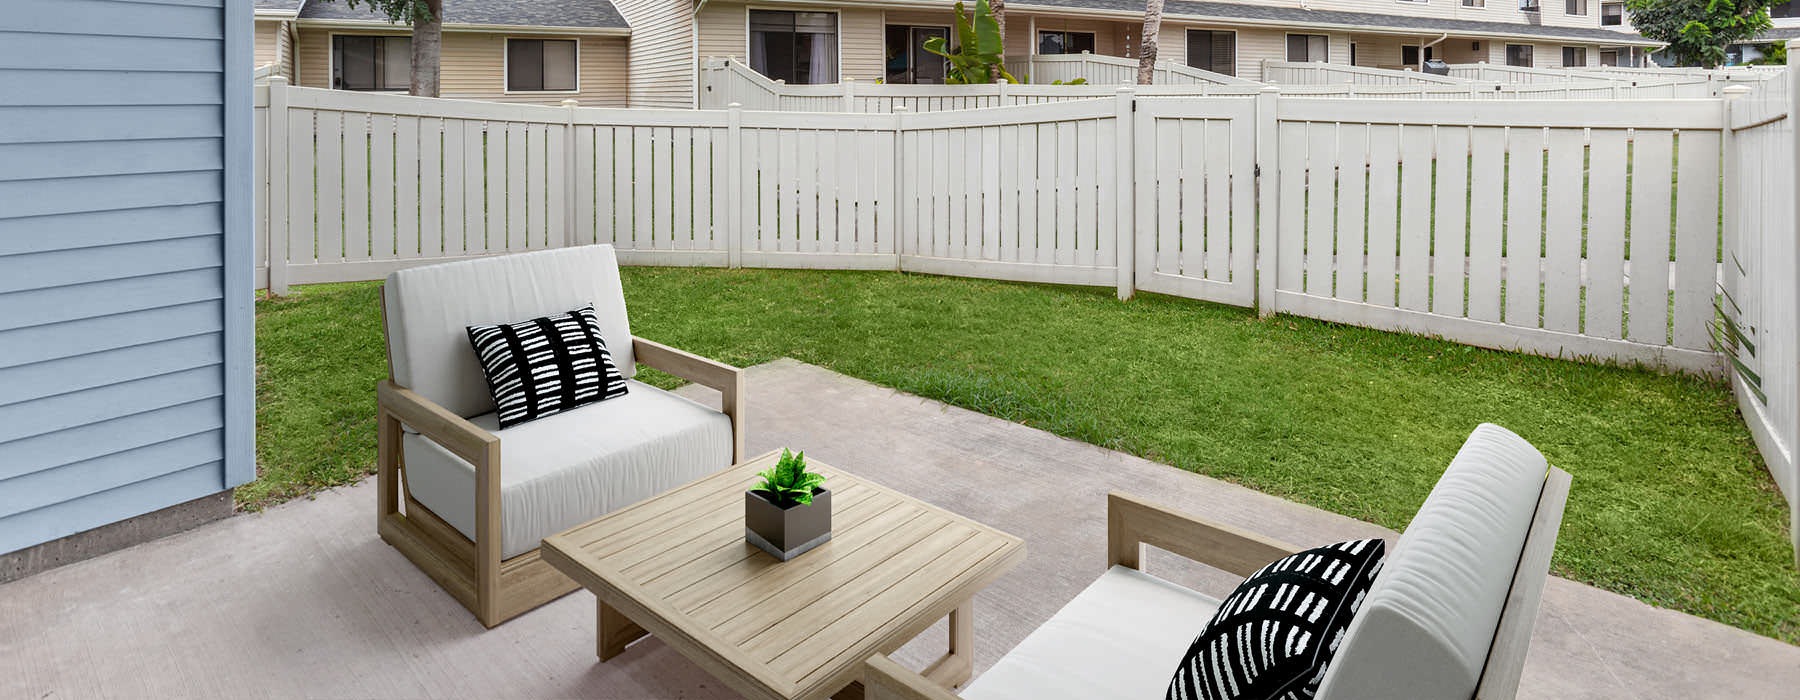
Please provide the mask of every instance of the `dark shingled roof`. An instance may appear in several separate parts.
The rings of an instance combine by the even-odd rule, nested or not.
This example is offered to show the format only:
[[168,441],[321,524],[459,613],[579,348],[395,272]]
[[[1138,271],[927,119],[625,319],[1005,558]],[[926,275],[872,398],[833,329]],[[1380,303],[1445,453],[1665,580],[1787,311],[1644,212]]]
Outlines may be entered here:
[[[450,24],[500,25],[511,26],[591,28],[627,28],[628,24],[608,0],[444,0],[444,21]],[[349,8],[345,0],[304,0],[304,7],[299,14],[302,19],[386,20],[386,15],[371,11],[366,3],[359,3],[356,9]],[[257,0],[267,2],[281,0]]]
[[1756,37],[1756,42],[1766,42],[1783,41],[1795,39],[1800,39],[1800,27],[1777,27],[1764,32]]
[[274,10],[297,11],[306,0],[255,0],[255,9],[262,10]]
[[[1325,25],[1351,30],[1362,28],[1415,29],[1423,33],[1444,33],[1486,35],[1501,34],[1520,35],[1606,44],[1655,44],[1638,34],[1591,27],[1560,27],[1501,22],[1477,21],[1385,14],[1278,7],[1230,2],[1167,0],[1164,11],[1166,16],[1177,17],[1185,16]],[[1031,6],[1110,10],[1142,14],[1144,7],[1142,0],[1016,0],[1016,7],[1023,10]]]

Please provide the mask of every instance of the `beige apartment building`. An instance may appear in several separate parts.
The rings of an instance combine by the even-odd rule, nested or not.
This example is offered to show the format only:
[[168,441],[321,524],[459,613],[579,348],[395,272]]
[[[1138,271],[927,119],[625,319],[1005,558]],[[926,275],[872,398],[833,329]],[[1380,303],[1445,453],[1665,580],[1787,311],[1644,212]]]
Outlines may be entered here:
[[[848,78],[866,82],[927,83],[942,81],[944,63],[919,48],[931,36],[949,36],[953,0],[541,0],[445,0],[444,97],[555,103],[572,97],[592,105],[693,107],[699,61],[711,57],[734,57],[769,77],[795,84],[835,83]],[[1259,81],[1264,61],[1317,61],[1373,67],[1419,67],[1426,59],[1546,67],[1642,64],[1657,45],[1624,27],[1621,3],[1598,0],[1277,0],[1222,2],[1167,1],[1159,44],[1162,59]],[[404,54],[407,28],[326,0],[258,0],[258,65],[272,65],[299,85],[351,89],[405,89],[405,66],[386,57]],[[1142,55],[1142,0],[1016,0],[1008,3],[1006,41],[1008,57],[1086,52],[1132,59]]]

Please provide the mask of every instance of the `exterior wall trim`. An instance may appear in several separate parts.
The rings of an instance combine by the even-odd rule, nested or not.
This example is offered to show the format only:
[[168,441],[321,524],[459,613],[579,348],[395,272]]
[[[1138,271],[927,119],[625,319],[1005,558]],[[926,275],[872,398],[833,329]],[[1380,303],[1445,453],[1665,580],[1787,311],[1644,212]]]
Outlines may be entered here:
[[255,265],[254,120],[253,72],[255,35],[251,3],[224,1],[224,57],[223,142],[225,158],[222,167],[224,195],[222,225],[224,308],[222,335],[225,346],[223,356],[224,468],[221,489],[229,489],[257,478],[255,451],[255,367],[254,269]]

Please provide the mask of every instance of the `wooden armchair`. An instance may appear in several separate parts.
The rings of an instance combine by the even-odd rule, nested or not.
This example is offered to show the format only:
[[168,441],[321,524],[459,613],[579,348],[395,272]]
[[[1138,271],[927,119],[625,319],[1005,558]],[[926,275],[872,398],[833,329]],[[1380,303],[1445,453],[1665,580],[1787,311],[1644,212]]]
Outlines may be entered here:
[[[1484,425],[1474,433],[1392,552],[1346,636],[1319,692],[1320,698],[1449,697],[1508,698],[1515,697],[1570,484],[1569,474],[1550,465],[1522,439],[1496,426]],[[1115,492],[1108,497],[1108,572],[964,691],[961,698],[980,700],[1011,698],[1159,697],[1205,618],[1191,619],[1197,613],[1215,609],[1220,601],[1141,573],[1141,548],[1147,544],[1242,577],[1302,547],[1177,512]],[[879,654],[867,660],[864,682],[869,700],[955,700],[959,696]],[[1482,498],[1502,515],[1493,519],[1468,513],[1470,498]],[[1473,571],[1486,574],[1475,587],[1457,576]],[[1490,490],[1497,477],[1507,485]],[[1477,657],[1458,651],[1482,649]]]
[[[743,370],[628,334],[614,253],[609,246],[591,246],[415,268],[390,275],[382,297],[391,378],[378,383],[378,533],[490,628],[576,589],[578,585],[539,558],[540,539],[685,482],[722,470],[744,456]],[[639,363],[722,392],[722,411],[715,411],[633,380],[627,395],[500,431],[463,329],[469,324],[517,321],[594,303],[607,339],[626,338],[628,343],[609,343],[616,363],[629,378]]]

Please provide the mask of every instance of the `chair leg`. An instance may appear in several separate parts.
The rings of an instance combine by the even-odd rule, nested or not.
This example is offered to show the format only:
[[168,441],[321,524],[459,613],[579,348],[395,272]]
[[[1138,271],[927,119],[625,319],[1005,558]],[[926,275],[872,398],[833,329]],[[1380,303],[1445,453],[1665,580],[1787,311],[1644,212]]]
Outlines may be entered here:
[[501,524],[500,443],[496,441],[490,444],[480,463],[476,465],[476,580],[478,616],[485,626],[491,628],[503,621],[500,614]]

